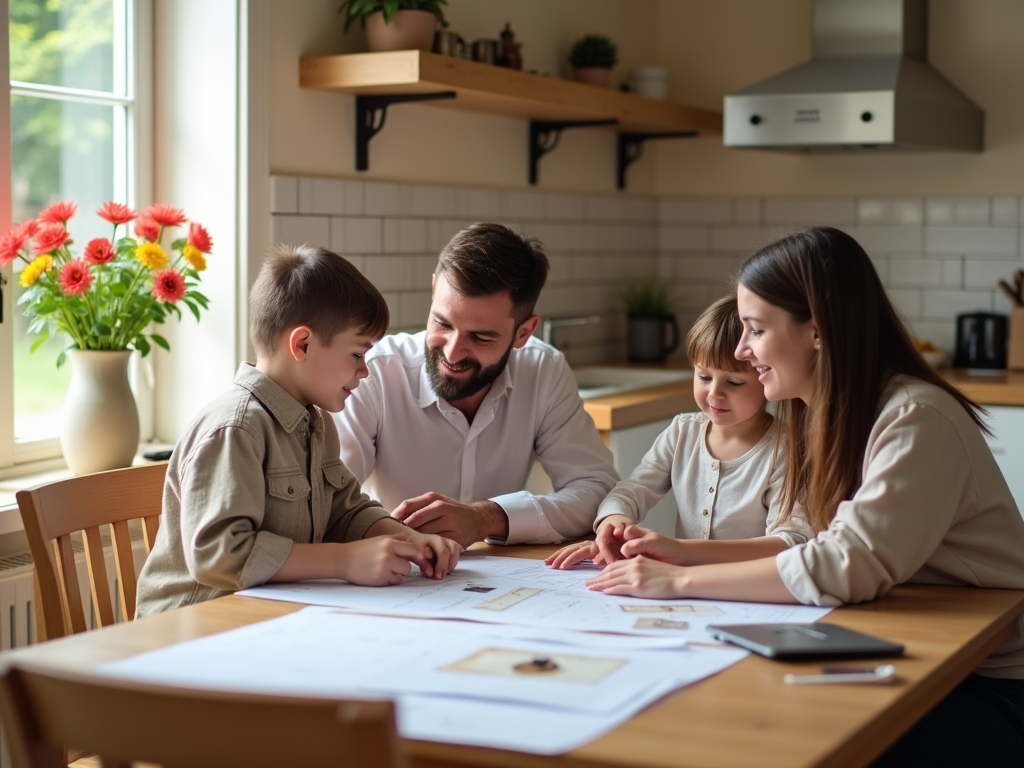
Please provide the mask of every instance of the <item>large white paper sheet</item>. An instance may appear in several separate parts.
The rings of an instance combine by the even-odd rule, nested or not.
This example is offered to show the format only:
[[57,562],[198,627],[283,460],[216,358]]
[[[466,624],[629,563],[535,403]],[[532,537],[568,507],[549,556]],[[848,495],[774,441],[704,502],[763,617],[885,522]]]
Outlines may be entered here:
[[454,572],[442,581],[429,580],[416,571],[398,585],[385,587],[361,587],[338,581],[269,584],[241,591],[241,595],[391,615],[466,619],[472,621],[597,632],[611,632],[709,641],[708,624],[815,622],[833,609],[828,607],[700,600],[656,600],[609,596],[588,590],[583,584],[597,572],[593,567],[564,570],[551,569],[538,560],[505,557],[475,556],[465,552]]
[[[747,655],[739,649],[694,647],[654,650],[630,648],[631,642],[612,644],[595,635],[561,633],[550,643],[529,628],[525,632],[506,626],[357,615],[327,608],[309,608],[286,616],[139,655],[98,668],[99,674],[194,688],[337,697],[387,694],[398,700],[400,732],[407,737],[554,754],[580,745],[618,724],[672,690],[718,672]],[[617,662],[609,673],[606,667],[584,668],[585,676],[598,669],[597,679],[546,678],[544,673],[509,674],[499,663],[498,674],[449,668],[493,650],[502,653],[527,652],[526,659],[561,662],[560,671],[572,669],[563,659],[602,659]]]

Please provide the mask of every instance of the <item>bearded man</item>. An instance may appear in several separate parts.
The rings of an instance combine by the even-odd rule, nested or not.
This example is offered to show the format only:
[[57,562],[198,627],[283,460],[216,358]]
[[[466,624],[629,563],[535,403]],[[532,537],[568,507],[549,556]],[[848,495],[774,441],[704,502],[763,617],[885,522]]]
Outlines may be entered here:
[[[532,336],[539,319],[533,310],[550,268],[540,243],[497,223],[477,223],[455,235],[442,251],[432,279],[432,302],[425,332],[385,336],[365,357],[370,374],[351,394],[345,409],[334,415],[341,435],[341,460],[396,518],[421,532],[441,534],[466,546],[481,540],[497,544],[554,543],[590,534],[598,506],[618,479],[611,455],[583,407],[572,372],[560,351]],[[535,458],[551,478],[553,493],[538,496],[523,490]]]

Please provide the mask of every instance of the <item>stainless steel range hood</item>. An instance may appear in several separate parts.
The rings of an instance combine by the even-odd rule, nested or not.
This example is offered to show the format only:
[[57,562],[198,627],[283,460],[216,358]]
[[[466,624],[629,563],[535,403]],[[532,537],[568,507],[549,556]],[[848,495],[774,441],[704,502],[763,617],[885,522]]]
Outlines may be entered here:
[[725,146],[768,149],[836,151],[851,149],[886,149],[904,151],[981,151],[983,136],[983,112],[927,64],[927,0],[815,0],[813,14],[813,60],[724,98],[724,140]]

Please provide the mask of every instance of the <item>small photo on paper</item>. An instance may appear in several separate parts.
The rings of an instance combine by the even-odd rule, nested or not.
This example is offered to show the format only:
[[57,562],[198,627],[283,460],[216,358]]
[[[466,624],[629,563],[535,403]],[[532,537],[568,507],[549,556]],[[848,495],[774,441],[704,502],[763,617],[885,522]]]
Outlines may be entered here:
[[677,630],[686,630],[689,622],[677,620],[648,617],[639,617],[634,625],[635,629],[654,629]]
[[463,591],[478,593],[487,593],[492,591],[496,588],[480,585],[471,584],[465,587],[464,587]]
[[451,664],[441,667],[440,671],[486,675],[505,678],[532,679],[597,685],[627,663],[626,659],[586,656],[494,648],[485,648]]

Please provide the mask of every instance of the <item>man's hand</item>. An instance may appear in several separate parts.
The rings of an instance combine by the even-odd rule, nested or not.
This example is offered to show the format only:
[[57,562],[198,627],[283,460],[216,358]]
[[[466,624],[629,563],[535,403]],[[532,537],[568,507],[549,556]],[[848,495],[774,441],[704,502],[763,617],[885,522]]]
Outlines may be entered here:
[[421,533],[438,535],[453,540],[464,548],[489,536],[507,539],[508,531],[508,519],[502,507],[490,501],[462,503],[434,492],[430,492],[417,497],[405,500],[393,510],[392,516]]

